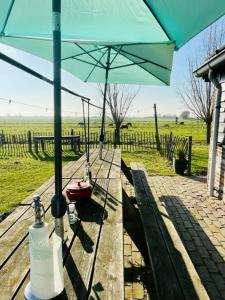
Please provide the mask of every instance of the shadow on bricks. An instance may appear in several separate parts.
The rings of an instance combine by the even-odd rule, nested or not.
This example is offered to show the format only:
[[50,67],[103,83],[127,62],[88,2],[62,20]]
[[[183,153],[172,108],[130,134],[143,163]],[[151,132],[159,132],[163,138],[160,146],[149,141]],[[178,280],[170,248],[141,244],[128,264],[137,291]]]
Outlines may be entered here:
[[202,228],[198,221],[187,208],[183,203],[179,197],[170,195],[159,196],[160,202],[166,209],[170,219],[174,225],[194,265],[203,284],[209,295],[210,299],[215,300],[225,299],[225,252],[223,257],[217,249],[217,246],[222,248],[217,240],[213,235],[213,233],[207,232],[207,228]]

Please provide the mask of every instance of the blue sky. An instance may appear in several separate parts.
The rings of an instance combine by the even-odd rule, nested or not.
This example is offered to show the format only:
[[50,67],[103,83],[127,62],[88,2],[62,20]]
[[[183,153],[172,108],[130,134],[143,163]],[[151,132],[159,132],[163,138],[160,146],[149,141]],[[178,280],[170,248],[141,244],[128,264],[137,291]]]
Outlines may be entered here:
[[[44,109],[53,107],[53,95],[51,86],[9,65],[4,62],[0,61],[0,97],[43,107],[43,109],[34,108],[24,105],[5,102],[0,100],[0,116],[5,115],[38,115],[49,116],[53,113],[51,109]],[[148,116],[153,114],[153,104],[156,103],[160,114],[175,114],[179,115],[185,108],[181,102],[177,92],[178,88],[182,85],[187,67],[187,59],[196,53],[202,45],[202,38],[205,32],[203,31],[174,54],[173,67],[170,86],[142,86],[140,91],[131,108],[129,114],[131,116]],[[33,56],[0,44],[0,51],[14,58],[39,72],[47,77],[52,78],[52,64]],[[98,91],[96,84],[84,83],[67,72],[62,71],[62,81],[63,85],[79,93],[91,98],[93,102],[101,105],[102,99]],[[81,105],[80,100],[62,92],[62,105],[63,115],[70,116],[81,115]],[[93,109],[91,115],[99,115],[99,111]]]

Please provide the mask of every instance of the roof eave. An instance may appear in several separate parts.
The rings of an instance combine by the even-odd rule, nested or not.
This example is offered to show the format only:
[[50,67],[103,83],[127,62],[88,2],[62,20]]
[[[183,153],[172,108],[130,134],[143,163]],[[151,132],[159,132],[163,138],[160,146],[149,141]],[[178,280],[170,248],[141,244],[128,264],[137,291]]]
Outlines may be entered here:
[[201,66],[197,69],[193,71],[193,74],[197,77],[202,77],[204,80],[209,81],[208,77],[208,73],[210,69],[214,70],[216,72],[220,72],[222,67],[225,67],[225,48],[224,50],[217,54],[212,57],[208,60]]

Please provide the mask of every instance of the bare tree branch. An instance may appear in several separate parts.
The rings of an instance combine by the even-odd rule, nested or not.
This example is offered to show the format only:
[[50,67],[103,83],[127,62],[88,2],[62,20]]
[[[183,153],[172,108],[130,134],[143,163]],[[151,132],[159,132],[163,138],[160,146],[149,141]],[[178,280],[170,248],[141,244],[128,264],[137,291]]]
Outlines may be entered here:
[[[116,136],[117,143],[119,143],[120,129],[121,125],[125,118],[128,112],[133,101],[138,94],[140,90],[140,87],[135,89],[131,88],[127,85],[109,84],[108,83],[107,90],[106,100],[111,116],[111,118],[115,124],[117,137]],[[104,88],[99,83],[98,86],[100,92],[103,97],[104,95]]]
[[200,79],[193,76],[193,70],[200,66],[204,61],[218,49],[222,46],[225,40],[225,28],[224,24],[220,24],[216,23],[214,25],[210,26],[203,37],[202,42],[202,46],[196,55],[188,59],[187,75],[186,76],[185,82],[182,87],[179,88],[178,93],[180,97],[182,103],[199,119],[205,122],[207,126],[207,143],[209,143],[210,137],[210,128],[212,120],[212,105],[214,102],[216,90],[210,83],[205,83]]

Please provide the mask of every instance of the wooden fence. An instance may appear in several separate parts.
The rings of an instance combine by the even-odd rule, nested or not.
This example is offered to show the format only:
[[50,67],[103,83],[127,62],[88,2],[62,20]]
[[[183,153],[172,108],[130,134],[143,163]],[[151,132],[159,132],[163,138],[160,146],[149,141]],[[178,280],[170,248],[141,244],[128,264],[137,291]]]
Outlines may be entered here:
[[[33,139],[34,136],[52,136],[54,132],[34,132],[28,131],[27,133],[15,134],[9,134],[2,131],[0,134],[0,155],[4,157],[5,156],[16,156],[14,155],[22,156],[26,153],[30,152],[34,152],[34,148]],[[120,139],[121,140],[120,147],[122,151],[147,151],[156,148],[155,139],[154,133],[150,132],[121,132]],[[61,132],[63,136],[74,135],[80,135],[80,141],[81,151],[85,151],[85,137],[83,131],[76,131],[73,130]],[[105,133],[105,148],[109,149],[114,147],[114,131],[109,131]],[[99,132],[90,132],[89,138],[90,142],[90,148],[94,148],[98,147],[99,141]],[[45,146],[45,152],[53,152],[54,145],[54,141],[46,141]],[[62,142],[62,152],[71,151],[71,146],[69,142]]]
[[[0,157],[13,156],[23,156],[27,153],[34,152],[33,136],[52,136],[54,132],[34,132],[28,131],[27,133],[15,134],[6,134],[2,131],[0,134]],[[155,135],[153,132],[127,132],[121,131],[120,140],[121,141],[120,146],[121,150],[130,152],[137,151],[142,151],[147,152],[151,149],[157,149]],[[190,175],[191,169],[191,159],[192,141],[192,137],[187,137],[175,136],[171,134],[159,135],[159,153],[171,161],[175,155],[177,148],[182,147],[184,150],[189,162],[188,165],[188,172]],[[70,131],[63,131],[62,136],[76,135],[80,135],[80,145],[81,151],[85,151],[85,137],[83,131],[74,131],[73,129]],[[109,149],[114,147],[114,131],[109,131],[105,133],[105,148]],[[94,148],[98,147],[99,141],[99,132],[90,132],[90,148]],[[45,151],[52,155],[53,155],[54,141],[46,141],[45,146]],[[71,151],[71,145],[68,141],[62,143],[62,151],[65,152]]]
[[177,149],[182,148],[188,161],[188,175],[192,174],[191,173],[191,167],[192,147],[192,136],[186,137],[176,136],[171,133],[170,134],[160,135],[159,136],[159,151],[161,155],[162,156],[166,157],[168,160],[172,161],[176,154]]

